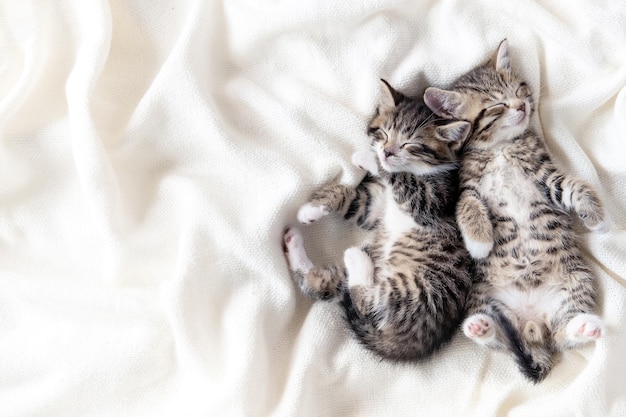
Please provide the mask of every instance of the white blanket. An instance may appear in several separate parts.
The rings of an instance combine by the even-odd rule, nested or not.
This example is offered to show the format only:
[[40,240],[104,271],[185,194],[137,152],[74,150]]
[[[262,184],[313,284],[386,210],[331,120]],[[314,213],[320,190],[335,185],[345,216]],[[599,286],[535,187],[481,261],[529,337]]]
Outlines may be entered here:
[[[109,0],[0,0],[0,416],[626,416],[626,2],[609,0],[534,1],[252,0]],[[486,59],[506,36],[510,41],[513,64],[527,79],[538,97],[538,117],[556,162],[600,191],[613,224],[608,234],[582,234],[585,253],[598,277],[606,335],[600,342],[566,353],[549,377],[536,387],[524,380],[507,354],[481,349],[460,334],[428,363],[399,365],[381,361],[358,345],[344,324],[339,305],[305,299],[291,280],[281,248],[281,236],[313,189],[341,173],[343,181],[356,184],[364,174],[350,164],[351,152],[368,147],[365,127],[377,101],[379,77],[413,95],[430,85],[445,86],[456,77]],[[342,251],[363,237],[336,217],[305,228],[305,244],[315,262],[341,260]]]

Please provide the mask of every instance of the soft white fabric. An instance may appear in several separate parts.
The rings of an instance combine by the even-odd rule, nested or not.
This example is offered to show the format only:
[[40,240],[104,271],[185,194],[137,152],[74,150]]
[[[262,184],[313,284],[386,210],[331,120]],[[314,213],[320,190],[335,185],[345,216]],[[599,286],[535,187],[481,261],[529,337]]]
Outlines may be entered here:
[[[250,0],[196,1],[171,0],[0,0],[0,416],[626,416],[626,89],[626,2],[610,0],[534,1]],[[583,234],[583,243],[598,278],[607,334],[599,343],[567,352],[546,381],[534,387],[523,379],[508,356],[478,347],[459,333],[446,349],[425,364],[389,364],[364,351],[350,335],[335,304],[311,301],[300,294],[289,275],[281,247],[281,236],[313,189],[339,174],[354,185],[363,174],[350,163],[351,152],[368,147],[365,127],[377,100],[379,78],[383,77],[402,91],[415,94],[429,85],[443,86],[489,56],[505,36],[510,41],[513,64],[527,79],[539,97],[538,116],[555,159],[564,168],[590,182],[601,193],[613,223],[608,234]],[[363,236],[332,216],[303,229],[306,245],[314,262],[341,261],[343,250]]]

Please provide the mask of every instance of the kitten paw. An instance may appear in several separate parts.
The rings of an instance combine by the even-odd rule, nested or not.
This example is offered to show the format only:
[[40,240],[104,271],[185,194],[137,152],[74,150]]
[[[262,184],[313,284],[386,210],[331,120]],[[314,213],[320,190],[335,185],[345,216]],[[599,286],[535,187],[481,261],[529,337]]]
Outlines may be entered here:
[[579,314],[570,321],[567,326],[567,335],[570,340],[580,343],[599,339],[604,332],[604,326],[601,318],[596,315],[590,314]]
[[321,206],[315,205],[309,202],[300,207],[297,214],[297,218],[299,222],[306,225],[315,222],[326,215],[331,211],[325,206]]
[[603,232],[608,231],[608,223],[605,217],[604,211],[595,198],[589,196],[576,206],[576,210],[580,219],[589,230],[593,232]]
[[493,242],[481,242],[473,240],[464,236],[464,242],[467,249],[472,258],[477,259],[482,259],[487,257],[493,247]]
[[284,245],[283,248],[289,263],[290,269],[295,272],[300,271],[305,273],[309,271],[313,266],[306,253],[304,248],[302,235],[298,229],[294,228],[290,228],[284,233],[283,240]]
[[352,154],[352,163],[358,167],[369,172],[374,175],[378,175],[378,164],[376,159],[376,155],[370,151],[358,151]]
[[469,338],[479,343],[487,343],[495,337],[495,324],[492,318],[485,314],[474,314],[464,321],[462,326],[464,334]]
[[362,250],[356,247],[351,247],[346,250],[344,254],[344,261],[347,272],[347,278],[349,287],[360,285],[365,286],[369,286],[373,284],[374,267],[373,263],[369,255]]

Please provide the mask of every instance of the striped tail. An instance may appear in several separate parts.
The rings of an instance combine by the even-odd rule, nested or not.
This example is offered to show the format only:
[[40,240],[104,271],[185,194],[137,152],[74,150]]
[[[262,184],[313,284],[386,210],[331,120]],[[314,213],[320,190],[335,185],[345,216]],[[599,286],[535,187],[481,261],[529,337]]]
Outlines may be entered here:
[[506,345],[513,355],[520,371],[526,377],[534,383],[540,382],[548,375],[554,364],[555,353],[551,342],[530,343],[526,342],[518,330],[505,315],[498,311],[494,316],[495,321],[502,331]]

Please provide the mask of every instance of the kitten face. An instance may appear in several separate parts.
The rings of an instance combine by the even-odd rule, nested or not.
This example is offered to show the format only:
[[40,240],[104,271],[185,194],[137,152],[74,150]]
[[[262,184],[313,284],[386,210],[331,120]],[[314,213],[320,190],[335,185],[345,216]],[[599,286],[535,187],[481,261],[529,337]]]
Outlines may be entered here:
[[503,141],[507,141],[520,135],[527,129],[534,107],[532,95],[528,85],[511,71],[508,50],[508,43],[505,39],[500,45],[496,54],[488,63],[473,70],[458,80],[451,92],[434,88],[427,89],[424,96],[425,103],[437,114],[443,117],[460,119],[470,121],[474,127],[474,133],[471,138],[475,145],[488,147]]
[[422,102],[407,97],[396,91],[383,80],[381,86],[381,100],[376,117],[370,122],[368,133],[372,141],[372,145],[384,170],[390,173],[403,172],[410,172],[416,175],[425,175],[456,167],[457,157],[450,147],[453,143],[463,141],[470,132],[470,124],[463,121],[456,121],[452,122],[435,117]]

